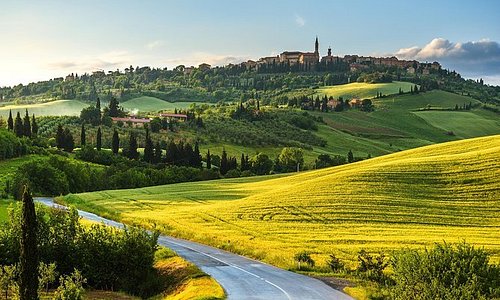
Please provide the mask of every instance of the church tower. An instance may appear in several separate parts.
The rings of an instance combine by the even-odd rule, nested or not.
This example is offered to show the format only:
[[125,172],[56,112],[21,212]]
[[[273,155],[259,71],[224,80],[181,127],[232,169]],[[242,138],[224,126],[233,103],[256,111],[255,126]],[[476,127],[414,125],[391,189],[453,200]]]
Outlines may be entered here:
[[314,53],[319,56],[319,43],[318,38],[316,35],[315,46],[315,51]]

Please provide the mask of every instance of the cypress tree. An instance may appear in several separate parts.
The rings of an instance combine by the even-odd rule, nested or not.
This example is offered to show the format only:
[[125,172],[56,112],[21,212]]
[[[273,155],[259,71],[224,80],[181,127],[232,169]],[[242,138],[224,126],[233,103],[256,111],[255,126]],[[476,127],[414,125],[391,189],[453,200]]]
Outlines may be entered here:
[[20,300],[38,300],[38,288],[39,284],[38,275],[38,271],[39,261],[37,245],[37,222],[34,203],[29,189],[26,185],[25,188],[22,199],[22,215],[20,249],[20,265],[19,292]]
[[114,129],[114,131],[112,139],[112,151],[114,154],[118,154],[119,148],[119,137],[118,133],[116,129]]
[[130,159],[134,159],[135,160],[139,158],[139,154],[137,150],[138,146],[137,145],[137,140],[134,134],[130,132],[129,141],[127,157]]
[[62,126],[62,125],[59,124],[57,128],[56,137],[56,145],[58,149],[62,149],[64,145],[64,139],[65,141],[64,134],[64,130]]
[[24,134],[24,126],[19,112],[17,112],[17,114],[14,125],[14,131],[17,137],[22,137]]
[[154,155],[153,162],[156,163],[160,163],[162,159],[162,151],[161,146],[159,142],[156,142],[154,150]]
[[27,109],[26,108],[26,113],[24,117],[23,124],[23,135],[27,137],[31,138],[31,123],[29,114]]
[[99,152],[101,150],[102,146],[102,138],[101,127],[98,127],[97,133],[96,136],[96,148]]
[[202,158],[200,154],[198,141],[196,141],[195,144],[193,156],[193,167],[200,168],[202,167]]
[[13,131],[14,129],[14,123],[12,115],[12,111],[10,109],[9,113],[8,122],[8,130],[9,130]]
[[101,108],[101,104],[100,99],[101,98],[97,97],[96,104],[96,109],[99,110],[100,113]]
[[221,157],[219,169],[221,174],[224,175],[229,171],[229,163],[228,159],[227,154],[224,148],[223,149]]
[[145,142],[144,155],[143,160],[146,162],[151,163],[153,162],[154,154],[153,143],[150,137],[149,130],[150,129],[146,128],[146,135]]
[[210,150],[208,149],[206,157],[206,165],[207,169],[211,169],[211,159]]
[[33,137],[36,137],[38,133],[39,127],[38,129],[38,125],[36,121],[35,114],[33,114],[32,117],[31,128],[32,126],[31,132]]
[[354,161],[354,157],[352,152],[353,151],[349,150],[347,158],[348,162],[351,163]]
[[85,146],[86,144],[86,135],[84,123],[82,123],[81,130],[81,147]]
[[240,169],[241,171],[245,171],[246,170],[246,166],[245,157],[243,153],[241,154],[240,165]]

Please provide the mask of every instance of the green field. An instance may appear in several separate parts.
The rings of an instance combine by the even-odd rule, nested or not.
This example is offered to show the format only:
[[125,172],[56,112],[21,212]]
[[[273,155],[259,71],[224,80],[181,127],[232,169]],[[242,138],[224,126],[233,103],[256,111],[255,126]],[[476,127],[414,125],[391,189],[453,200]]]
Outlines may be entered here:
[[302,249],[314,253],[313,257],[321,266],[329,253],[334,253],[346,261],[353,260],[360,249],[387,252],[404,247],[429,247],[435,242],[457,242],[463,240],[485,248],[491,252],[495,261],[500,261],[500,154],[500,135],[421,147],[352,164],[284,177],[269,176],[187,183],[128,190],[106,191],[65,196],[65,201],[96,212],[107,213],[126,222],[147,226],[154,223],[168,233],[213,245],[247,255],[287,268],[294,267],[293,255]]
[[122,107],[129,111],[148,112],[155,112],[163,110],[173,111],[175,109],[187,109],[190,105],[194,103],[199,105],[203,103],[197,102],[170,102],[162,100],[158,98],[146,96],[142,96],[140,97],[131,99],[120,104]]
[[38,116],[78,116],[83,108],[87,107],[89,105],[84,103],[77,100],[58,100],[49,102],[37,104],[16,105],[12,105],[4,106],[0,107],[0,116],[6,117],[9,115],[9,111],[12,110],[13,116],[19,111],[23,117],[27,108],[29,113]]
[[[327,147],[321,148],[315,147],[314,153],[336,153],[344,155],[351,149],[357,157],[365,157],[369,154],[372,156],[376,156],[436,143],[487,135],[500,134],[500,119],[498,115],[481,109],[473,109],[469,111],[417,111],[428,106],[447,108],[454,108],[456,104],[461,105],[467,103],[478,104],[477,100],[464,96],[437,90],[415,95],[397,95],[379,99],[374,99],[375,111],[367,113],[355,110],[351,110],[340,113],[325,113],[313,112],[314,115],[321,116],[326,124],[319,126],[318,135],[328,141]],[[451,130],[455,136],[448,135]]]
[[315,94],[323,96],[323,95],[332,96],[336,98],[341,97],[345,99],[358,98],[374,98],[378,92],[379,92],[385,95],[398,94],[400,88],[405,92],[409,92],[411,88],[415,85],[408,82],[401,82],[396,81],[389,83],[352,83],[340,85],[330,86],[321,87],[317,89]]

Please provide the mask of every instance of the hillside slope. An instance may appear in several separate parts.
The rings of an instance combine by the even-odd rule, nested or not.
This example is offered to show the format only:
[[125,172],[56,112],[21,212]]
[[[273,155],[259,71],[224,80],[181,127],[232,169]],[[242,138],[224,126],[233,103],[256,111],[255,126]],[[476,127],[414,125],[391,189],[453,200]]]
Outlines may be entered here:
[[99,212],[108,212],[126,222],[146,225],[155,223],[169,233],[214,245],[258,258],[285,267],[292,267],[294,253],[304,249],[312,252],[320,265],[331,252],[347,260],[355,258],[355,253],[361,249],[386,252],[403,247],[421,247],[444,241],[455,242],[463,240],[487,248],[498,262],[500,254],[500,135],[422,147],[343,166],[308,172],[286,177],[258,177],[171,185],[131,190],[109,191],[66,196],[64,201]]

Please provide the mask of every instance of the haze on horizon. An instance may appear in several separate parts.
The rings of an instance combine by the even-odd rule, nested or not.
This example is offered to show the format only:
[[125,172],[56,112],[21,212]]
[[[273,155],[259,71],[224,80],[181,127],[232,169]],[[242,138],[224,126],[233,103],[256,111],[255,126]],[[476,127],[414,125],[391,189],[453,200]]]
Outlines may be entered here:
[[354,54],[384,56],[395,55],[403,59],[416,59],[422,61],[439,61],[443,67],[456,70],[468,78],[483,78],[486,83],[500,85],[500,2],[491,0],[477,1],[422,1],[415,3],[391,0],[378,4],[367,0],[347,1],[311,1],[306,5],[301,1],[268,1],[260,0],[249,2],[237,0],[185,1],[100,1],[70,2],[61,0],[37,1],[12,1],[0,0],[0,25],[3,30],[0,51],[0,86],[8,86],[60,77],[73,73],[123,69],[129,65],[173,68],[178,65],[195,65],[204,62],[214,65],[222,65],[277,54],[285,50],[312,50],[315,36],[320,37],[320,54],[325,55],[328,46],[332,47],[334,55]]

